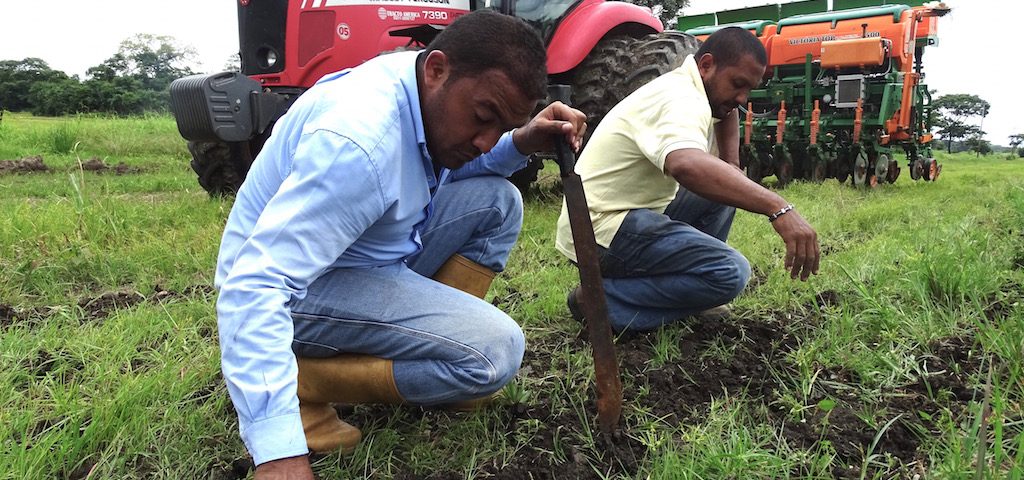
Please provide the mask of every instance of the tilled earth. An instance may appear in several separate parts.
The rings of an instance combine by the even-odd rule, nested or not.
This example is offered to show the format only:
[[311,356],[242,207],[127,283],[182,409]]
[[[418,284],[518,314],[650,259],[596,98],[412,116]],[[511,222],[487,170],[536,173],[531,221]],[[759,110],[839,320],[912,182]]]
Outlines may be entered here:
[[[797,370],[788,356],[802,341],[784,327],[791,322],[816,321],[788,311],[763,318],[734,317],[718,321],[690,319],[674,327],[675,353],[670,360],[658,359],[653,346],[659,342],[658,333],[630,334],[618,338],[616,348],[623,377],[627,414],[631,402],[638,402],[667,424],[701,423],[714,398],[741,397],[769,405],[769,421],[793,448],[813,448],[828,441],[841,464],[860,466],[868,451],[895,459],[901,475],[917,474],[924,458],[918,448],[923,437],[939,433],[936,423],[944,412],[961,413],[970,401],[982,397],[970,379],[982,369],[978,347],[971,338],[946,338],[929,345],[928,374],[868,401],[855,393],[860,381],[853,372],[841,368],[823,369],[805,404],[813,406],[796,415],[777,401],[781,393],[794,388],[780,384],[780,378],[794,378]],[[498,419],[491,426],[512,436],[529,425],[541,425],[527,445],[502,462],[481,465],[483,475],[499,479],[602,478],[602,474],[637,474],[648,450],[626,429],[612,438],[599,435],[595,424],[585,425],[578,413],[569,408],[553,408],[557,403],[542,385],[536,388],[537,397],[525,404],[494,406]],[[209,293],[209,287],[200,286],[175,293],[157,286],[147,295],[131,290],[108,292],[78,301],[85,321],[100,322],[116,309],[177,296]],[[523,375],[567,370],[566,358],[548,345],[532,345],[523,362]],[[461,421],[460,416],[441,411],[398,407],[410,424],[443,435],[448,424]],[[74,373],[75,366],[64,352],[40,352],[22,363],[31,376],[45,376],[59,364],[62,371]],[[22,324],[32,327],[49,315],[45,309],[26,309],[0,303],[0,329]],[[209,466],[211,478],[243,478],[252,469],[250,460],[242,458],[229,462],[220,459]],[[343,412],[345,419],[359,426],[396,413],[395,407],[369,406]],[[396,479],[464,479],[464,470],[431,473],[397,472]],[[860,469],[836,466],[831,474],[836,478],[859,477]],[[828,306],[841,301],[834,291],[818,295],[818,306]],[[576,351],[590,351],[582,333],[569,346]],[[583,408],[592,423],[595,410],[592,390]],[[881,412],[871,425],[857,414],[866,411]],[[998,305],[986,311],[990,318],[1006,315]],[[895,417],[871,451],[871,444],[882,427]],[[827,398],[833,406],[827,409],[812,407]],[[596,447],[585,444],[593,431]]]
[[[36,155],[14,160],[4,160],[0,161],[0,175],[35,173],[43,173],[55,170],[48,166],[41,155]],[[99,173],[112,173],[116,175],[135,174],[141,173],[143,170],[137,167],[133,167],[121,162],[116,165],[109,165],[97,157],[91,157],[72,170],[81,170]]]
[[[626,404],[635,399],[667,423],[701,423],[714,399],[740,396],[769,405],[769,421],[793,448],[815,449],[828,441],[839,460],[831,473],[834,478],[858,478],[867,452],[893,459],[887,473],[908,478],[921,471],[925,459],[919,448],[922,438],[939,432],[938,422],[943,411],[958,415],[972,399],[979,400],[982,393],[971,386],[971,378],[982,367],[976,346],[970,338],[947,338],[930,345],[929,376],[882,393],[881,398],[869,401],[854,393],[860,380],[846,369],[825,369],[818,374],[819,381],[806,402],[813,407],[802,414],[794,414],[775,401],[781,392],[792,388],[780,384],[779,378],[795,378],[796,371],[787,354],[799,346],[800,339],[787,332],[783,324],[793,313],[779,313],[766,319],[734,318],[717,321],[689,320],[683,328],[677,342],[678,356],[654,369],[656,332],[619,337],[616,347],[625,384]],[[503,420],[493,426],[512,436],[529,422],[542,425],[529,444],[501,465],[494,463],[481,467],[484,477],[502,479],[598,479],[611,474],[636,475],[648,449],[625,430],[611,438],[598,435],[596,424],[585,425],[571,409],[553,410],[554,400],[541,391],[538,398],[528,404],[498,407]],[[534,347],[527,352],[523,366],[525,372],[545,372],[559,369],[564,360],[547,349]],[[448,423],[460,420],[445,413],[407,408],[411,424],[428,426],[429,431],[443,432]],[[371,423],[374,416],[388,416],[395,407],[374,407],[345,412],[344,417],[356,424]],[[399,472],[395,479],[465,479],[464,470],[427,473]],[[818,302],[825,305],[839,301],[834,291],[818,295]],[[864,411],[883,412],[871,425],[857,414]],[[573,349],[590,350],[582,335],[573,341]],[[592,389],[584,408],[593,415],[595,408]],[[872,449],[872,443],[884,424],[895,418]],[[827,411],[814,406],[827,398],[834,404]],[[583,444],[592,431],[597,448]],[[641,391],[649,392],[638,400]]]

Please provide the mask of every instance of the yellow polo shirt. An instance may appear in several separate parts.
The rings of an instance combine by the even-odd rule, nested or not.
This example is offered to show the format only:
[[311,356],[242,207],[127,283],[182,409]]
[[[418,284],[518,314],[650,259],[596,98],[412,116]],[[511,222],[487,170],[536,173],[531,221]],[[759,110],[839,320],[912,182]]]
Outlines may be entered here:
[[[717,156],[718,151],[714,136],[714,119],[695,59],[691,54],[681,66],[653,80],[625,98],[608,113],[595,131],[577,162],[575,170],[582,180],[598,245],[608,248],[629,210],[645,208],[662,213],[674,198],[679,188],[677,181],[664,172],[665,162],[669,153],[676,150],[695,148]],[[573,261],[577,260],[564,198],[557,227],[556,248]]]

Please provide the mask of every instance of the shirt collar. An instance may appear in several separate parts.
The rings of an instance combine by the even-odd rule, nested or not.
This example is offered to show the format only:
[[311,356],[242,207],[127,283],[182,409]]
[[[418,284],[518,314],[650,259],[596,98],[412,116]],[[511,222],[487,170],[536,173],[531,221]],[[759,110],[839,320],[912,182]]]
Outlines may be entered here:
[[422,53],[415,56],[410,56],[411,61],[407,68],[403,69],[400,77],[400,81],[405,91],[409,104],[415,131],[416,141],[421,146],[425,156],[429,159],[429,155],[426,150],[426,141],[420,101],[416,70],[416,64]]
[[433,172],[433,163],[427,147],[417,79],[417,63],[424,52],[414,55],[409,55],[411,61],[407,68],[403,68],[399,78],[409,103],[409,109],[415,132],[415,137],[421,154],[428,184],[433,188],[437,185],[437,179]]
[[[707,104],[710,112],[710,104],[704,84],[694,55],[690,53],[684,61],[681,68],[689,78],[697,92],[699,92],[701,99],[706,106]],[[712,116],[712,122],[717,124],[720,120]]]

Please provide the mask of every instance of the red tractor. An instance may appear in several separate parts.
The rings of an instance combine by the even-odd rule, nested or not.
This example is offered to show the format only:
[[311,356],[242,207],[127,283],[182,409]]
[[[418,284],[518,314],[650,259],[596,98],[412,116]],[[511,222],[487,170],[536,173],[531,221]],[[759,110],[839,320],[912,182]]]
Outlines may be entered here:
[[[616,88],[630,62],[629,45],[637,38],[664,30],[661,21],[648,9],[621,1],[453,0],[238,0],[241,71],[187,77],[175,81],[171,87],[171,108],[182,136],[187,140],[193,159],[191,163],[203,188],[213,195],[231,194],[241,185],[252,161],[270,133],[274,121],[286,112],[292,102],[323,75],[359,64],[383,52],[405,47],[425,45],[446,25],[470,10],[488,8],[519,17],[537,29],[546,43],[548,52],[548,70],[551,81],[573,85],[573,104],[590,115],[591,130],[622,95]],[[536,160],[513,180],[521,188],[535,178],[541,162]]]

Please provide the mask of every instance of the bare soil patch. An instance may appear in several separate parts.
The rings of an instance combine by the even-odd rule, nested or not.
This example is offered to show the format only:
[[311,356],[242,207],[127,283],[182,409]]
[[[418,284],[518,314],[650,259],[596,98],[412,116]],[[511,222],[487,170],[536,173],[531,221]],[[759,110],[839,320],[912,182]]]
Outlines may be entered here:
[[[180,299],[213,295],[215,291],[211,285],[195,284],[180,290],[168,289],[158,285],[154,286],[151,294],[147,295],[128,287],[113,291],[104,292],[94,296],[84,296],[76,303],[85,315],[84,322],[92,322],[101,321],[118,310],[132,307],[142,303],[157,303]],[[51,315],[51,311],[60,307],[32,307],[12,305],[0,303],[0,331],[17,325],[32,328],[43,322]]]
[[143,172],[143,169],[129,166],[123,162],[120,162],[116,165],[112,166],[107,164],[98,157],[93,157],[83,162],[81,166],[82,170],[86,171],[90,171],[98,173],[114,173],[115,175],[136,174]]
[[[20,159],[0,161],[0,175],[5,175],[31,173],[50,172],[54,170],[46,165],[42,155],[35,155]],[[121,161],[115,165],[108,164],[98,157],[93,157],[81,163],[80,167],[73,167],[72,170],[77,170],[79,169],[100,174],[109,173],[117,175],[138,174],[146,171],[141,168],[128,165]]]
[[[928,374],[911,383],[884,393],[880,401],[870,401],[851,394],[843,385],[857,385],[861,380],[845,369],[824,369],[820,378],[829,380],[816,387],[808,401],[813,408],[797,416],[774,401],[788,386],[780,385],[778,378],[796,375],[786,354],[799,346],[800,340],[780,323],[778,318],[800,318],[800,313],[763,319],[735,318],[719,321],[690,320],[683,328],[677,343],[679,356],[655,368],[655,333],[635,334],[619,337],[617,347],[627,403],[645,391],[650,392],[638,400],[669,423],[701,422],[714,398],[741,396],[770,405],[768,420],[794,448],[816,448],[829,444],[839,459],[832,473],[837,478],[860,477],[860,466],[868,452],[890,458],[898,471],[910,476],[920,471],[919,462],[925,458],[918,450],[924,436],[939,433],[938,421],[943,412],[958,416],[972,398],[981,398],[971,381],[981,365],[971,338],[949,338],[929,345]],[[496,406],[507,419],[494,427],[504,429],[510,436],[521,431],[525,421],[542,425],[528,446],[519,450],[505,465],[482,465],[484,474],[500,479],[603,478],[597,473],[635,475],[647,452],[645,447],[624,432],[612,439],[596,434],[597,452],[578,440],[597,430],[596,424],[584,425],[576,413],[552,411],[552,400],[541,392],[536,401],[526,405]],[[524,369],[541,373],[560,366],[550,349],[533,347],[524,358]],[[452,479],[465,477],[461,471],[440,471],[426,475],[400,472],[396,479]],[[357,425],[371,424],[373,415],[388,415],[373,408],[342,416]],[[814,302],[821,306],[835,305],[841,295],[830,291],[818,295]],[[595,411],[593,391],[585,406],[592,423]],[[827,411],[812,405],[827,398],[835,404]],[[896,418],[880,437],[873,450],[870,445],[885,424]],[[860,416],[866,411],[881,412],[870,423]],[[579,349],[589,349],[580,336],[575,343]],[[440,425],[432,431],[445,431]]]
[[36,172],[47,172],[51,170],[48,166],[46,166],[41,155],[37,155],[15,160],[8,160],[0,161],[0,175],[14,174]]

